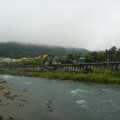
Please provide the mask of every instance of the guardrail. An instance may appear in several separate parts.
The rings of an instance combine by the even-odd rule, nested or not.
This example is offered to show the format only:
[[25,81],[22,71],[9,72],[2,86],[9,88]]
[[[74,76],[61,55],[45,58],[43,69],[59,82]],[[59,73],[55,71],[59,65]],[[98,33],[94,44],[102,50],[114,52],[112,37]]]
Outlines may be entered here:
[[77,65],[71,64],[58,64],[60,65],[54,64],[50,66],[48,65],[0,65],[0,70],[24,70],[35,71],[50,70],[59,70],[63,71],[64,70],[73,71],[77,71],[92,70],[120,70],[120,62],[112,62],[108,64],[106,63],[90,63],[76,64]]

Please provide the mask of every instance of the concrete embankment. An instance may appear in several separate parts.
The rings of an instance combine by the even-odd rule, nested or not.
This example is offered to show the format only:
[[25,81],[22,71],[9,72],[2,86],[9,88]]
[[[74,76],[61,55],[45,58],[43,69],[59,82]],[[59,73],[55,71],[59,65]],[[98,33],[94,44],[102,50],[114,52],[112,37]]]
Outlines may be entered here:
[[104,63],[88,63],[76,65],[71,64],[67,64],[55,65],[49,66],[45,65],[47,66],[41,65],[0,65],[0,69],[1,71],[4,70],[20,70],[35,71],[42,71],[51,70],[55,70],[66,71],[64,70],[69,71],[78,71],[76,72],[82,71],[89,70],[87,71],[94,70],[120,70],[120,62],[116,62],[118,63],[108,63],[110,64]]

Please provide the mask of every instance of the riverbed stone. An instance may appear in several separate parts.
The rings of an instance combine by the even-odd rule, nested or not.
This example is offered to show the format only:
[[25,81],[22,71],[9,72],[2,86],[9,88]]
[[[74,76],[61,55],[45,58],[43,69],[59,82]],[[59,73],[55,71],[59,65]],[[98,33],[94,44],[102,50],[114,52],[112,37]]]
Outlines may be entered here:
[[2,115],[0,115],[0,120],[4,120]]

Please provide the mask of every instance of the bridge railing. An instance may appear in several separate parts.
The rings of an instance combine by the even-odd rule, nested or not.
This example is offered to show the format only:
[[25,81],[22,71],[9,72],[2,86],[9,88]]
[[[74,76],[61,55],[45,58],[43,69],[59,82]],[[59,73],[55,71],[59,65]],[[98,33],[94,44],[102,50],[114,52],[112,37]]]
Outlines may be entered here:
[[91,70],[120,70],[120,62],[112,62],[108,64],[106,63],[90,63],[74,64],[58,64],[60,65],[55,64],[48,66],[50,65],[0,65],[0,70],[25,70],[34,71],[49,70],[61,70],[76,71]]

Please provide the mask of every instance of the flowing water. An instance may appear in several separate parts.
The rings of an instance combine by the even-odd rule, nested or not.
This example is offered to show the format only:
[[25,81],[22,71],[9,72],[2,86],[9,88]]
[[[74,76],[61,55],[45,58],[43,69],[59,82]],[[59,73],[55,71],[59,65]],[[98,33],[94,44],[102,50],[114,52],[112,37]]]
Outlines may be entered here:
[[[101,84],[85,83],[72,81],[68,80],[67,81],[53,80],[55,79],[50,80],[42,78],[32,77],[9,76],[7,75],[0,75],[0,79],[6,80],[6,89],[2,90],[0,90],[0,98],[2,102],[1,101],[0,108],[0,114],[6,119],[10,117],[8,116],[12,116],[15,120],[120,120],[120,85]],[[9,92],[17,96],[13,99],[7,99],[7,98],[3,96],[3,93],[7,93]]]

